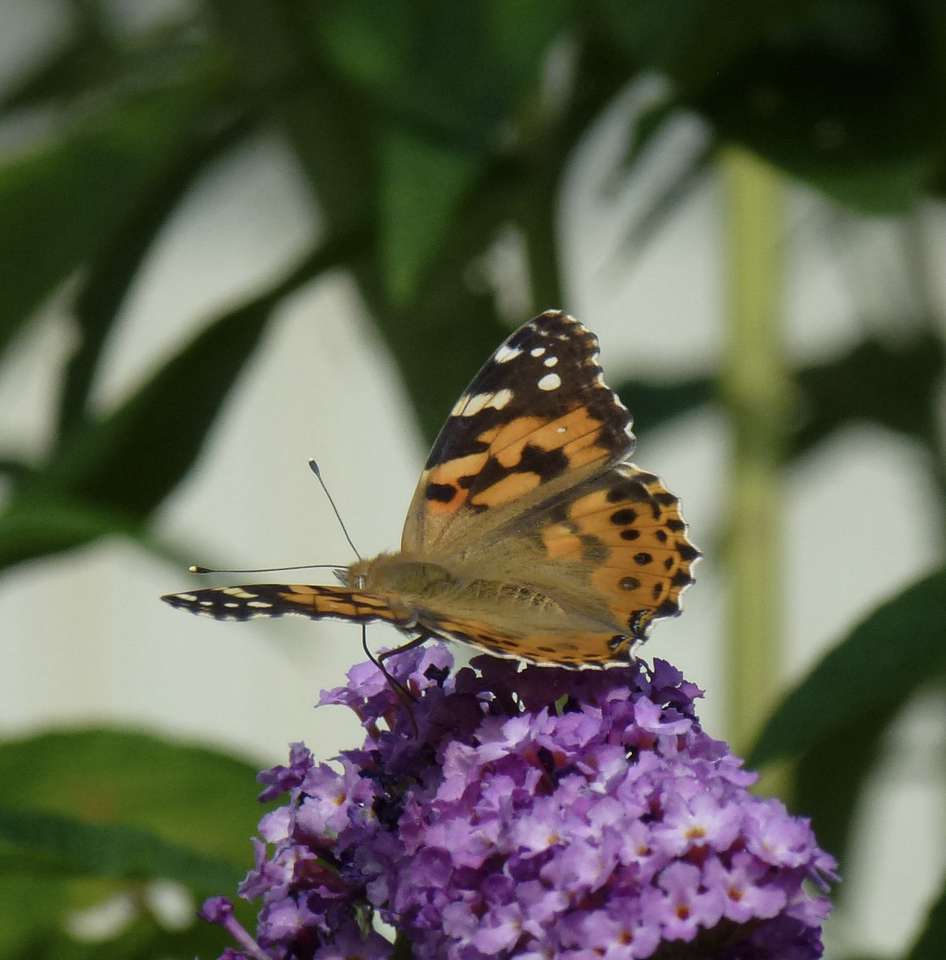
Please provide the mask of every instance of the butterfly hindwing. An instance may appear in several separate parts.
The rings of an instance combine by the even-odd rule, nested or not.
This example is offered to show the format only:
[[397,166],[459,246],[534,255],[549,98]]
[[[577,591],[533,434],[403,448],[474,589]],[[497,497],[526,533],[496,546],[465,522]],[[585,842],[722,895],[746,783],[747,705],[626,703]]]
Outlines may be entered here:
[[414,626],[410,616],[395,613],[383,597],[342,587],[298,584],[253,584],[243,586],[208,588],[168,595],[161,598],[172,606],[221,620],[242,620],[277,617],[287,614],[298,614],[314,619],[337,619],[356,622],[381,620],[403,627]]
[[[688,541],[678,499],[664,487],[659,478],[628,463],[620,463],[599,477],[573,490],[557,504],[538,511],[532,526],[550,564],[576,564],[574,575],[586,579],[583,587],[589,600],[606,608],[616,628],[636,638],[643,637],[651,621],[680,613],[680,595],[693,580],[690,569],[701,553]],[[532,518],[523,518],[527,525]]]
[[430,453],[409,511],[402,540],[403,551],[445,549],[448,542],[466,538],[472,517],[479,532],[499,524],[506,517],[629,455],[634,445],[630,414],[603,381],[596,336],[567,314],[550,310],[517,329],[492,355],[453,408]]
[[489,625],[477,619],[454,616],[444,616],[426,623],[429,631],[446,639],[458,641],[497,656],[573,668],[587,668],[627,664],[629,651],[633,642],[629,636],[607,629],[564,630],[546,633]]

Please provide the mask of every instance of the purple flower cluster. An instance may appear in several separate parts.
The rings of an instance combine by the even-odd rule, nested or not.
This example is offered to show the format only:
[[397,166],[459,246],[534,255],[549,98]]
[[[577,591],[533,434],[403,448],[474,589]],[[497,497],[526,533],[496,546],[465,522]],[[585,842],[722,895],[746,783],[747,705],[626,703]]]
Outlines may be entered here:
[[[825,898],[805,891],[806,879],[820,886],[834,877],[834,860],[819,849],[807,821],[790,816],[779,801],[754,798],[746,789],[755,779],[723,745],[702,732],[692,708],[700,691],[665,661],[608,670],[572,672],[480,657],[454,674],[446,647],[431,645],[391,658],[392,671],[415,699],[410,712],[373,664],[352,668],[348,685],[322,694],[321,704],[345,704],[358,715],[367,733],[363,748],[344,752],[334,765],[316,763],[302,743],[292,746],[290,764],[261,773],[264,801],[288,792],[289,802],[261,819],[255,866],[239,889],[243,897],[262,900],[256,939],[237,929],[241,949],[226,956],[281,960],[378,960],[392,956],[392,945],[372,929],[372,916],[391,925],[417,958],[456,960],[625,960],[682,956],[718,960],[807,960],[821,956],[820,925],[830,906]],[[225,925],[234,921],[216,899],[205,904],[205,915]]]

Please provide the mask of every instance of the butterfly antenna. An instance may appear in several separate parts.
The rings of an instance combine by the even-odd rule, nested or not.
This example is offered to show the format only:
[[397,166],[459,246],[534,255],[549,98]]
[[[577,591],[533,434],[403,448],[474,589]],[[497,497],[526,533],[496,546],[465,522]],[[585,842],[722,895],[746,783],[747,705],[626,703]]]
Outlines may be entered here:
[[187,569],[189,573],[201,575],[208,574],[231,574],[280,572],[305,569],[338,569],[343,568],[345,564],[311,564],[269,568],[227,569],[208,568],[200,565],[192,564]]
[[337,518],[345,537],[358,559],[361,560],[362,556],[355,546],[340,515],[337,507],[323,479],[317,462],[313,459],[309,459],[308,464],[310,468],[318,480]]

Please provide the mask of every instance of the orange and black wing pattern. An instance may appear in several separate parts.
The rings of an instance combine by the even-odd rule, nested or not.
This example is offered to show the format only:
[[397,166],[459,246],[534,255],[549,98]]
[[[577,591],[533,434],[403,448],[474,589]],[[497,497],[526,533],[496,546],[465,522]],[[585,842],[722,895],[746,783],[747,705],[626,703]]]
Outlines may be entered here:
[[415,624],[408,615],[394,612],[384,597],[343,587],[297,584],[253,584],[240,586],[207,588],[167,595],[160,598],[172,606],[216,619],[241,621],[258,618],[271,618],[291,614],[302,615],[314,620],[333,619],[354,622],[384,621],[404,629],[411,629]]
[[[634,447],[630,414],[604,382],[598,357],[598,338],[575,319],[559,311],[547,311],[520,327],[496,350],[455,405],[432,448],[409,511],[402,541],[404,551],[436,550],[457,518],[478,516],[479,530],[490,525],[486,511],[501,512],[505,517],[627,457]],[[451,530],[447,539],[466,534]]]
[[430,615],[424,619],[428,631],[445,639],[457,641],[475,647],[495,656],[527,661],[540,665],[580,669],[627,665],[629,652],[635,643],[629,636],[601,626],[596,628],[549,630],[544,631],[526,630],[510,625],[501,626],[470,617],[447,615]]
[[688,541],[678,499],[664,487],[659,478],[628,463],[621,463],[597,478],[575,489],[558,503],[547,508],[535,528],[547,560],[571,566],[587,578],[588,595],[603,606],[616,628],[627,633],[636,641],[644,638],[652,621],[679,614],[681,593],[693,582],[692,568],[701,553]]

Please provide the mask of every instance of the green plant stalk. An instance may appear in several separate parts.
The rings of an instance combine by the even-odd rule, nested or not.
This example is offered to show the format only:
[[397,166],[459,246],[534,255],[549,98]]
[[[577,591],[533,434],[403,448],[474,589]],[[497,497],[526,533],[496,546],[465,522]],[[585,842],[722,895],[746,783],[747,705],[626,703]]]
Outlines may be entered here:
[[728,734],[737,752],[745,752],[775,701],[781,652],[780,543],[781,486],[778,467],[785,441],[789,389],[782,351],[779,316],[782,287],[783,192],[777,172],[746,152],[730,149],[722,154],[726,215],[727,288],[725,353],[722,375],[722,390],[731,428],[732,446],[726,492],[728,573],[727,660],[729,682],[727,712]]

